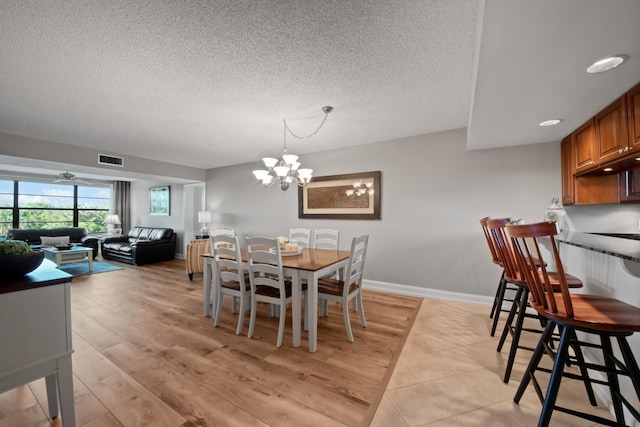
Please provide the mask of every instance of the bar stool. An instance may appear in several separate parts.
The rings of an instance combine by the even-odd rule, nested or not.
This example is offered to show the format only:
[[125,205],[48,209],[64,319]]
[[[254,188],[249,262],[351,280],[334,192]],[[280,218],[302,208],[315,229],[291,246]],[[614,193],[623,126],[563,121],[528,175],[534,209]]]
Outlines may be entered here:
[[[508,335],[511,335],[511,345],[503,381],[508,384],[518,348],[534,352],[534,348],[519,344],[522,331],[541,334],[546,321],[536,313],[527,312],[529,305],[530,288],[518,268],[511,245],[505,233],[505,227],[510,221],[509,218],[487,220],[487,225],[493,241],[503,263],[505,271],[505,280],[517,286],[517,290],[497,348],[500,353]],[[583,286],[582,281],[574,276],[562,274],[571,288],[579,288]],[[540,329],[523,327],[526,318],[536,319],[541,324]],[[549,272],[554,289],[559,291],[558,282],[559,273]],[[541,257],[533,257],[534,269],[545,265]],[[578,348],[578,357],[582,358],[582,354]],[[590,394],[595,402],[595,397],[590,390]]]
[[513,302],[513,298],[506,298],[506,291],[517,291],[518,287],[509,284],[505,279],[504,275],[505,275],[503,263],[488,228],[487,223],[490,217],[486,217],[479,219],[492,257],[493,263],[503,268],[503,271],[500,278],[489,317],[493,320],[490,335],[494,337],[501,311],[507,313],[511,310],[501,308],[504,302]]
[[[548,426],[554,409],[597,423],[614,426],[625,425],[624,407],[640,422],[640,414],[621,393],[619,379],[621,375],[629,377],[639,400],[640,398],[640,370],[626,338],[640,330],[640,308],[606,296],[578,294],[571,294],[554,237],[557,233],[556,222],[543,222],[538,224],[519,225],[511,223],[506,226],[506,233],[510,240],[518,268],[531,291],[531,305],[539,315],[546,319],[546,326],[531,359],[514,398],[515,404],[520,401],[529,383],[533,382],[537,394],[543,406],[538,425]],[[603,363],[590,363],[585,366],[584,361],[574,360],[578,364],[606,374],[607,380],[603,381],[572,375],[586,382],[609,386],[616,422],[595,415],[558,406],[556,402],[566,363],[572,359],[568,352],[569,345],[579,348],[584,347],[601,350]],[[552,254],[556,266],[559,292],[555,292],[555,286],[545,266],[535,267],[533,261],[534,256],[542,259],[538,240],[542,237],[550,238]],[[553,358],[554,362],[545,397],[535,376],[536,371],[549,371],[538,366],[545,352]],[[578,340],[576,331],[599,337],[601,345]],[[550,345],[552,334],[556,327],[560,332],[560,341],[557,349],[552,349]],[[612,342],[613,337],[617,341],[622,357],[622,361],[613,353]]]

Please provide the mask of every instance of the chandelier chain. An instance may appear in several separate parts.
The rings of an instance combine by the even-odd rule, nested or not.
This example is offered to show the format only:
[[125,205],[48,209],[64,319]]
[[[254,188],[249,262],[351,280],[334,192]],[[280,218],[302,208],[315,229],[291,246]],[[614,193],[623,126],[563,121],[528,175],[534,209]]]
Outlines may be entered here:
[[[312,137],[322,128],[325,123],[329,113],[333,111],[333,107],[325,106],[322,110],[325,114],[324,118],[320,124],[313,132],[306,136],[301,136],[297,135],[291,130],[286,122],[286,119],[283,119],[285,129],[294,137],[298,139],[307,139]],[[285,142],[286,140],[286,131],[285,133]]]

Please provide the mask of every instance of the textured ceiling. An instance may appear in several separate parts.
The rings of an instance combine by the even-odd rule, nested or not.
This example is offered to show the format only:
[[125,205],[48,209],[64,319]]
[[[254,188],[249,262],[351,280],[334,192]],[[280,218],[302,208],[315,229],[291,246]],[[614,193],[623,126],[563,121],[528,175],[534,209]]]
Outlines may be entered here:
[[335,106],[324,128],[310,140],[289,140],[291,152],[305,153],[463,127],[468,119],[476,18],[475,0],[395,1],[155,1],[3,1],[1,6],[0,128],[3,132],[94,148],[203,168],[255,161],[264,155],[277,155],[282,145],[284,117],[295,133],[305,135],[314,130],[323,118],[322,105]]
[[[112,0],[103,2],[48,0],[3,0],[0,4],[0,132],[8,133],[203,168],[258,161],[262,156],[276,156],[282,145],[283,117],[297,134],[309,134],[322,121],[322,105],[335,106],[324,128],[310,140],[288,140],[290,151],[300,154],[464,127],[468,127],[468,148],[477,149],[559,140],[640,79],[640,0],[547,0],[525,1],[502,0],[268,1],[188,1]],[[629,61],[611,72],[592,76],[583,71],[591,62],[616,52],[629,55]],[[555,116],[564,120],[560,126],[542,129],[536,123]]]

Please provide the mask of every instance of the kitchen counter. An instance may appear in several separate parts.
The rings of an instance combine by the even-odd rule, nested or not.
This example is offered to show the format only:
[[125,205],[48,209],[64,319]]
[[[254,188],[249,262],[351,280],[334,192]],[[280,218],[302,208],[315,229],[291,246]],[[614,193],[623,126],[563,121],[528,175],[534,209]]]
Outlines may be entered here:
[[[606,254],[640,263],[640,240],[636,240],[634,237],[639,235],[606,234],[602,233],[568,232],[564,231],[556,238],[559,242]],[[629,238],[619,237],[625,236]]]

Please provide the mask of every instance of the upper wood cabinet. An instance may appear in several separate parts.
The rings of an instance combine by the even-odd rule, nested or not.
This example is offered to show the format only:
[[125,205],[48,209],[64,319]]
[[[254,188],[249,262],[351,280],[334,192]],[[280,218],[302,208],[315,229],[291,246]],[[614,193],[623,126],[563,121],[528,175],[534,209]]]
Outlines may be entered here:
[[598,165],[596,161],[595,138],[595,132],[594,119],[591,119],[571,134],[573,141],[573,154],[574,164],[573,173],[581,173],[593,169]]
[[626,94],[615,101],[595,116],[597,163],[602,164],[615,159],[627,156],[629,154],[628,137]]
[[635,152],[640,150],[640,84],[638,84],[627,93],[628,115],[629,139],[628,143],[630,152]]
[[574,169],[573,148],[571,136],[567,136],[561,143],[561,154],[562,176],[562,205],[574,204]]
[[620,198],[621,202],[636,202],[640,201],[640,168],[633,169],[627,170],[620,174]]

